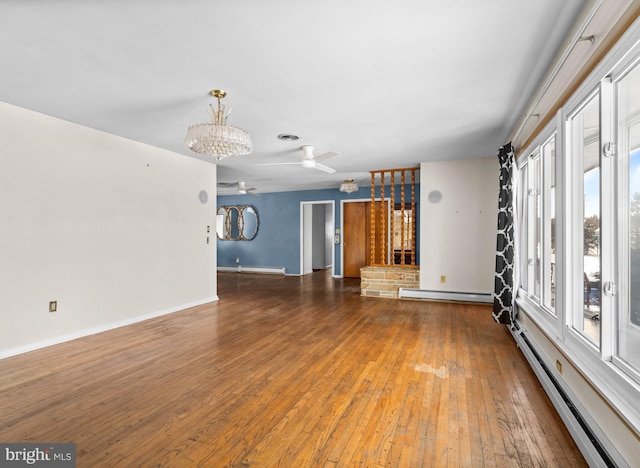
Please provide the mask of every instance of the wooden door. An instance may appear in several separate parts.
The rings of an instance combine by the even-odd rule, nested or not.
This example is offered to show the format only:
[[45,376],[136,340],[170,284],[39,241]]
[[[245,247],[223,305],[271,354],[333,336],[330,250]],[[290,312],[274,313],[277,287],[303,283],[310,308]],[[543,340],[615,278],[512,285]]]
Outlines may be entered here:
[[366,244],[367,240],[366,221],[368,219],[367,202],[349,202],[343,204],[344,208],[343,215],[343,256],[344,260],[343,275],[345,277],[360,278],[360,268],[367,265],[367,251]]
[[[371,233],[370,214],[371,202],[349,202],[344,204],[343,221],[343,257],[344,261],[343,276],[345,277],[360,278],[360,268],[369,264],[371,252]],[[382,260],[382,255],[380,251],[380,241],[382,234],[382,228],[378,218],[375,228],[375,237],[376,255],[375,263],[380,263]],[[376,202],[376,210],[379,209],[380,202]]]

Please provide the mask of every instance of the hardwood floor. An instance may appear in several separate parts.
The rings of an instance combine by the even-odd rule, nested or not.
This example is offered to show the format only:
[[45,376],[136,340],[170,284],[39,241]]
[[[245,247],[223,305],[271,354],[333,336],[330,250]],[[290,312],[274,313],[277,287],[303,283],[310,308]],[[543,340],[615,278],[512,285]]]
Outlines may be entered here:
[[228,273],[219,274],[220,301],[0,361],[0,442],[76,442],[78,467],[186,467],[190,466],[323,467],[444,467],[574,467],[587,465],[506,328],[491,321],[489,306],[364,298],[359,296],[359,280],[333,279],[324,271],[301,277]]

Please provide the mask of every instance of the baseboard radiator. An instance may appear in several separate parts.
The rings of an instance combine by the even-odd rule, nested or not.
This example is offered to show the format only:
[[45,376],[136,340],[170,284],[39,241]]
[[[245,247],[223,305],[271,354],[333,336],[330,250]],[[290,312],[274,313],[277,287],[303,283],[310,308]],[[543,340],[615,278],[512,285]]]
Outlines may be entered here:
[[590,418],[586,410],[573,401],[577,400],[571,391],[564,388],[537,351],[524,331],[516,325],[510,329],[518,346],[523,353],[536,375],[590,467],[625,467],[629,466],[606,438],[602,432],[593,421],[586,421]]
[[430,300],[437,300],[457,302],[470,302],[493,303],[493,295],[489,293],[460,292],[452,291],[440,291],[419,289],[403,288],[399,288],[399,298],[423,299]]
[[285,274],[285,267],[258,267],[244,266],[238,265],[236,266],[218,266],[216,271],[225,272],[251,273],[274,274]]

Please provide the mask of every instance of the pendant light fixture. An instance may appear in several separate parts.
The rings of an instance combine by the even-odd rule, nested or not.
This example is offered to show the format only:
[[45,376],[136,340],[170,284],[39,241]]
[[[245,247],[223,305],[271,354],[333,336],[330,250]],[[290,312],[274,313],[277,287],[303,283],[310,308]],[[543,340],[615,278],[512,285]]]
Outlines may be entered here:
[[355,192],[359,190],[358,184],[352,179],[346,179],[340,186],[340,191],[343,192],[350,193]]
[[209,93],[217,99],[217,110],[214,110],[213,105],[210,105],[212,117],[212,123],[205,123],[195,124],[188,127],[185,139],[185,145],[192,151],[198,154],[214,156],[218,161],[230,156],[237,156],[249,154],[252,150],[252,143],[248,132],[239,128],[227,125],[226,120],[231,111],[225,115],[225,109],[220,100],[226,96],[226,92],[222,90],[213,90]]

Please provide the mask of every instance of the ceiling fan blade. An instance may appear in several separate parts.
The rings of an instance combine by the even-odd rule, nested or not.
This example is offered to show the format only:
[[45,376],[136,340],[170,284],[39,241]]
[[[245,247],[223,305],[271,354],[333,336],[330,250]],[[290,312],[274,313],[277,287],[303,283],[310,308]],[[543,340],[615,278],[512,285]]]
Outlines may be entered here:
[[254,187],[249,187],[251,188],[246,188],[244,189],[248,192],[251,191],[255,191],[258,189]]
[[316,161],[320,161],[328,159],[339,155],[339,153],[333,151],[329,151],[320,155],[314,157],[314,158]]
[[257,165],[261,166],[265,166],[284,165],[298,165],[301,163],[297,162],[284,162],[280,163],[267,163],[257,164]]
[[336,170],[325,165],[320,163],[316,163],[315,166],[315,168],[328,173],[335,173],[336,171]]
[[220,187],[233,187],[238,185],[240,183],[238,182],[218,182],[217,186],[218,185]]

